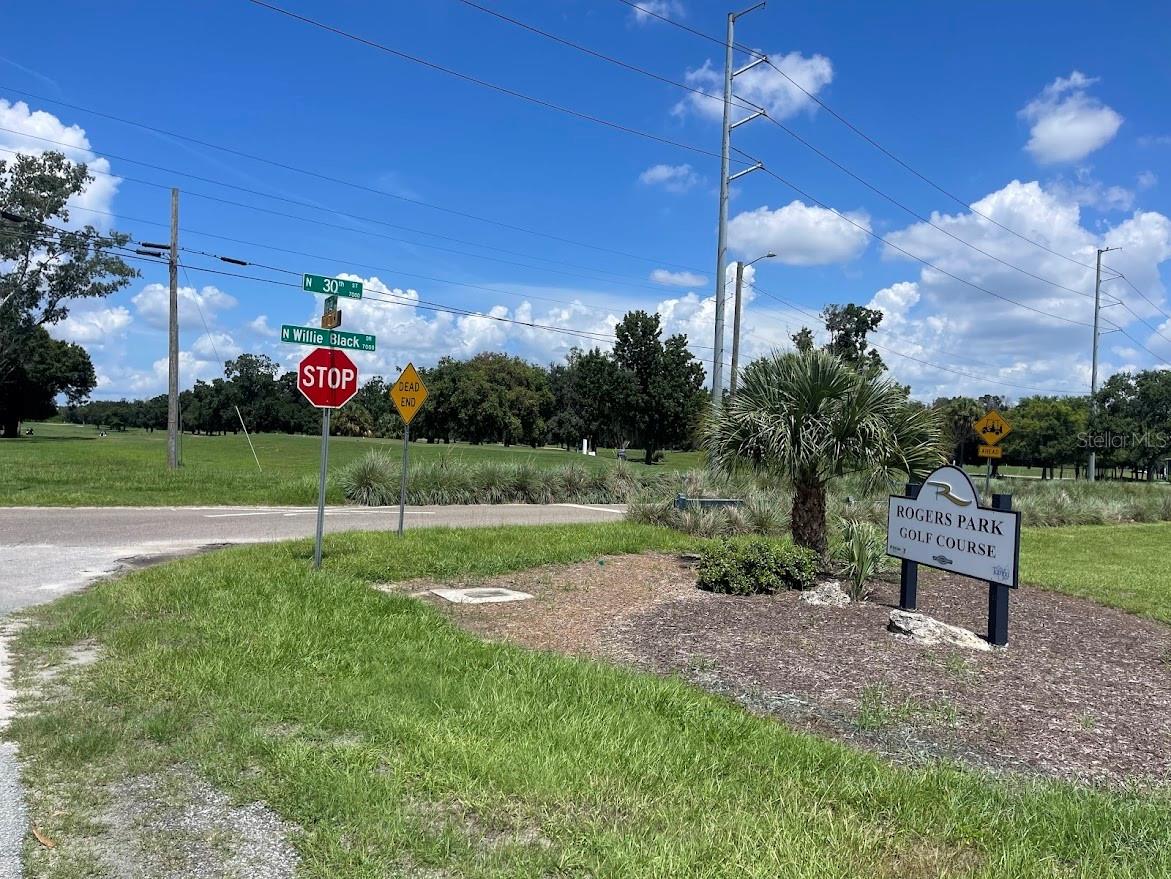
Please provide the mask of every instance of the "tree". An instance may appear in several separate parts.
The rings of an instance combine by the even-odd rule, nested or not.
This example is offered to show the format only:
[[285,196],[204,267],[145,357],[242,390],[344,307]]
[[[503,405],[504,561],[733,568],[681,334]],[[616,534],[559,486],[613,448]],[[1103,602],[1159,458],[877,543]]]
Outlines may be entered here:
[[568,448],[576,445],[583,437],[595,450],[599,445],[618,446],[624,438],[624,418],[635,391],[634,376],[617,362],[613,356],[596,348],[586,352],[574,348],[567,354],[567,364],[550,367],[550,382],[554,396],[556,414],[549,420],[550,430],[554,437]]
[[1053,468],[1075,464],[1084,453],[1077,442],[1086,430],[1087,406],[1084,398],[1034,396],[1023,399],[1012,408],[1010,420],[1013,430],[1001,444],[1007,457],[1030,466],[1040,466],[1042,479],[1053,477]]
[[813,331],[807,327],[803,326],[799,331],[791,336],[793,342],[797,351],[804,353],[812,350],[814,346],[814,338]]
[[1095,437],[1107,439],[1105,455],[1098,454],[1105,462],[1143,472],[1148,480],[1153,479],[1157,469],[1171,454],[1171,371],[1155,369],[1134,373],[1121,373],[1111,376],[1096,395],[1097,411],[1092,425]]
[[952,459],[958,466],[963,467],[966,461],[966,451],[972,448],[977,441],[973,429],[973,423],[988,411],[976,400],[970,397],[959,396],[950,398],[937,398],[931,406],[939,413],[946,447],[950,449]]
[[[107,296],[126,285],[138,273],[109,250],[126,244],[130,237],[119,233],[101,234],[92,226],[69,230],[68,199],[81,193],[93,179],[84,165],[75,164],[56,152],[39,156],[19,155],[12,161],[0,161],[0,262],[6,269],[0,276],[0,381],[8,391],[0,397],[0,421],[8,438],[18,434],[19,421],[43,411],[44,394],[70,393],[75,401],[86,395],[95,385],[84,386],[93,368],[83,369],[77,351],[70,350],[66,366],[59,370],[42,367],[29,370],[27,360],[51,350],[38,331],[67,317],[72,299]],[[61,379],[71,376],[82,381],[62,384]],[[45,380],[39,387],[27,383]]]
[[659,448],[686,439],[704,408],[706,396],[702,388],[705,375],[703,367],[688,351],[686,335],[673,335],[663,342],[659,314],[651,315],[642,310],[629,312],[617,326],[614,356],[616,362],[633,376],[626,421],[645,450],[645,463],[652,464]]
[[827,552],[826,491],[830,480],[852,472],[863,472],[872,486],[893,484],[895,473],[921,475],[943,462],[939,418],[933,410],[910,403],[903,389],[887,379],[861,373],[838,356],[821,351],[776,353],[749,364],[735,398],[712,412],[704,426],[702,440],[712,466],[726,472],[745,467],[786,477],[793,489],[791,528],[794,541],[824,556]]
[[861,372],[874,375],[887,368],[875,348],[867,349],[867,335],[878,327],[884,316],[882,311],[850,303],[846,305],[829,305],[822,310],[822,317],[830,337],[825,349]]
[[63,393],[71,404],[77,404],[96,386],[96,375],[88,354],[78,345],[53,339],[43,327],[35,326],[23,334],[19,354],[9,368],[0,374],[0,425],[6,438],[13,438],[19,434],[19,423],[21,419],[49,417],[57,413],[56,397]]

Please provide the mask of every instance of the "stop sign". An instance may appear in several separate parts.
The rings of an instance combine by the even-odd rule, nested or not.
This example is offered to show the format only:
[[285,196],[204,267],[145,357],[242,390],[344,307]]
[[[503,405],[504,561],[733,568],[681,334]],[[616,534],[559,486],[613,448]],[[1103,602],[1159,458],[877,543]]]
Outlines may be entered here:
[[354,396],[358,389],[358,371],[356,366],[344,351],[327,348],[316,348],[300,362],[298,369],[298,387],[303,395],[315,406],[321,408],[340,408]]

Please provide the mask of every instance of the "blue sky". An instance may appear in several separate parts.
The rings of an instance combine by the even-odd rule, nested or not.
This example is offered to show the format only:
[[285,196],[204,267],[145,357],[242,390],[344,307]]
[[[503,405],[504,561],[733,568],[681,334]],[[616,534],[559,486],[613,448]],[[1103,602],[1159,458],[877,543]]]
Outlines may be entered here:
[[[503,348],[541,362],[558,359],[582,338],[416,307],[415,300],[604,335],[628,308],[658,309],[710,365],[720,104],[585,55],[453,0],[342,4],[281,0],[283,6],[403,52],[696,150],[624,133],[492,91],[238,0],[198,4],[77,3],[63,28],[51,4],[19,4],[5,13],[6,30],[30,37],[5,42],[0,68],[0,149],[41,150],[66,141],[71,156],[107,172],[81,200],[74,219],[131,232],[137,240],[166,240],[170,185],[182,189],[182,246],[287,270],[239,269],[187,252],[182,317],[183,384],[219,374],[221,361],[243,350],[267,353],[290,367],[307,351],[272,337],[281,323],[310,323],[317,299],[288,286],[206,273],[201,268],[240,271],[288,284],[300,271],[354,275],[392,296],[344,304],[344,329],[376,333],[380,351],[359,361],[364,374],[393,374],[397,365]],[[733,144],[806,192],[802,196],[760,171],[733,185],[731,258],[779,254],[751,269],[745,301],[746,356],[783,346],[807,317],[778,300],[815,312],[827,303],[870,303],[887,313],[878,341],[894,374],[922,398],[962,393],[1074,392],[1088,387],[1092,273],[1095,246],[1121,245],[1109,258],[1154,304],[1120,280],[1105,286],[1121,302],[1104,313],[1120,330],[1103,337],[1103,369],[1146,368],[1171,360],[1171,306],[1164,295],[1171,250],[1171,125],[1165,96],[1171,92],[1171,10],[1163,3],[1131,3],[1109,11],[1089,3],[971,4],[775,3],[740,20],[736,41],[763,52],[820,99],[922,174],[979,211],[974,214],[890,160],[764,65],[737,80],[737,94],[768,107],[773,118],[936,227],[922,223],[763,119],[737,128]],[[673,80],[718,90],[722,47],[611,0],[479,0],[487,7]],[[94,397],[154,394],[165,388],[165,270],[147,265],[134,285],[107,300],[82,305],[53,332],[89,347],[102,381]],[[698,0],[645,0],[644,6],[703,32],[721,35],[727,7]],[[349,187],[114,121],[95,110],[357,184]],[[944,270],[935,272],[876,239],[868,231]]]

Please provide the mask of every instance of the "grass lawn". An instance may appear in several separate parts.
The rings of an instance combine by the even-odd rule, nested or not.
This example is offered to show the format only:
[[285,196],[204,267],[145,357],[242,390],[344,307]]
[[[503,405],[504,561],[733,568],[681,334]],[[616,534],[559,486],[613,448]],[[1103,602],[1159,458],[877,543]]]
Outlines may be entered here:
[[[1171,801],[1165,793],[1119,793],[978,774],[943,765],[906,769],[787,728],[673,680],[477,640],[420,602],[374,591],[369,583],[418,577],[477,577],[547,562],[568,562],[645,549],[678,550],[692,541],[669,531],[623,523],[614,525],[410,532],[404,537],[355,533],[327,536],[325,569],[311,572],[309,541],[232,549],[131,574],[35,612],[44,624],[24,631],[15,643],[19,676],[47,694],[40,713],[18,719],[11,730],[26,757],[33,821],[68,853],[102,812],[103,782],[183,761],[244,802],[261,798],[301,829],[295,839],[306,876],[351,879],[381,876],[808,877],[1145,877],[1171,875]],[[35,676],[38,665],[71,645],[93,640],[101,647],[99,663],[63,673],[73,690],[56,694]],[[30,844],[26,851],[35,870],[69,861]]]
[[1022,535],[1021,578],[1022,583],[1041,585],[1162,621],[1171,623],[1171,566],[1167,557],[1171,551],[1171,522],[1112,526],[1083,526],[1026,529]]
[[[182,505],[315,504],[321,440],[318,436],[254,435],[253,440],[263,472],[258,471],[244,435],[208,436],[183,435],[182,444],[184,467],[174,474],[166,469],[166,433],[135,430],[98,437],[95,427],[52,423],[31,425],[35,436],[0,442],[0,505]],[[529,461],[545,468],[574,463],[597,468],[614,466],[617,459],[613,450],[603,450],[594,458],[550,447],[540,448],[458,444],[447,446],[414,442],[410,448],[413,463],[436,461],[441,454],[453,455],[471,464],[491,461],[515,463]],[[401,440],[379,440],[333,437],[330,442],[331,471],[377,447],[401,457]],[[664,463],[652,469],[689,469],[700,465],[699,453],[667,452]],[[344,502],[338,487],[330,486],[329,502]],[[639,453],[632,451],[629,457],[633,467],[643,469]]]

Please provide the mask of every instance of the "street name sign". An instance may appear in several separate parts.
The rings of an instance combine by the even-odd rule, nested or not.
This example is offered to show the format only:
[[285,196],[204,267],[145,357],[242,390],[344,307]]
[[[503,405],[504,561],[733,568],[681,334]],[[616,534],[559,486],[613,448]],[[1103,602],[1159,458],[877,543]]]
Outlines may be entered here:
[[1020,526],[1020,512],[987,508],[979,505],[976,489],[966,473],[952,465],[935,469],[925,480],[916,498],[892,496],[888,499],[887,554],[901,559],[1011,587],[1017,587]]
[[326,409],[340,408],[356,394],[358,389],[358,368],[344,351],[328,348],[318,348],[304,358],[298,366],[298,389],[316,407]]
[[998,459],[1003,457],[1003,449],[995,445],[982,445],[977,448],[977,456],[983,458]]
[[1012,428],[998,411],[992,410],[974,423],[973,428],[983,443],[995,445],[1012,431]]
[[390,390],[392,401],[405,424],[409,425],[427,398],[428,392],[412,362],[408,364]]
[[315,347],[326,347],[371,352],[376,351],[376,339],[375,335],[293,325],[281,325],[281,341],[285,342],[311,345]]
[[363,293],[363,283],[356,281],[335,278],[305,273],[303,277],[303,291],[324,295],[334,295],[361,300]]

